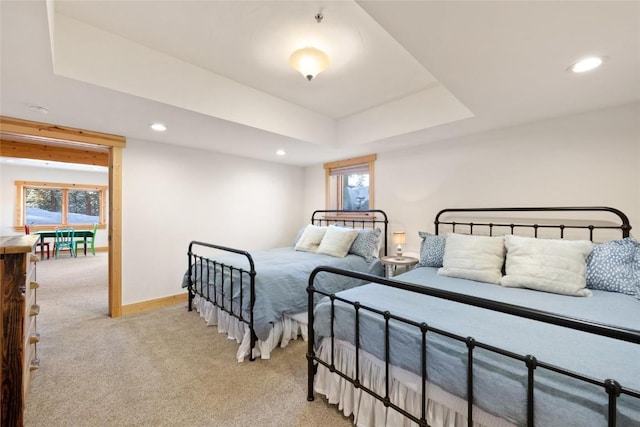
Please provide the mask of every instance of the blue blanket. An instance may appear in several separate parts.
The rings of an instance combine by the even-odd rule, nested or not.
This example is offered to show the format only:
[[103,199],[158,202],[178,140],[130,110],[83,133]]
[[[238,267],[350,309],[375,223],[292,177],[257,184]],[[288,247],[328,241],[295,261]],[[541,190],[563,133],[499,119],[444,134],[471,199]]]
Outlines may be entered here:
[[[254,330],[259,339],[266,340],[274,322],[281,320],[283,315],[307,312],[308,295],[306,291],[310,274],[315,268],[321,265],[332,266],[362,272],[379,276],[383,276],[383,267],[378,259],[368,263],[362,256],[350,254],[343,258],[339,258],[325,255],[296,251],[291,246],[266,250],[250,252],[255,264],[256,275],[254,315]],[[222,293],[227,300],[232,294],[235,307],[231,308],[226,301],[224,306],[239,315],[240,279],[235,274],[232,291],[227,268],[225,271],[224,286],[220,286],[222,275],[211,267],[208,276],[208,290],[200,282],[200,269],[197,265],[193,270],[196,272],[195,279],[197,291],[213,300],[216,292],[222,305]],[[321,289],[333,293],[364,284],[365,282],[335,275],[321,274],[318,278]],[[249,271],[249,266],[246,257],[230,253],[226,253],[211,258],[219,262]],[[250,281],[245,274],[242,283],[242,307],[245,318],[248,319],[248,310],[250,302]],[[183,278],[183,287],[187,287],[188,271]],[[202,275],[207,278],[205,271]]]
[[[615,379],[625,388],[640,391],[640,346],[569,329],[375,284],[370,284],[339,293],[343,298],[439,328],[464,337],[472,336],[478,341],[524,355],[533,355],[539,360],[600,380]],[[398,280],[527,307],[636,330],[640,329],[640,300],[628,295],[595,290],[592,297],[584,298],[565,296],[518,288],[506,288],[491,284],[439,276],[434,268],[423,267],[398,276]],[[606,426],[607,395],[602,388],[565,377],[539,367],[535,372],[535,426]],[[526,390],[527,372],[524,363],[477,348],[474,353],[474,403],[486,411],[520,425],[526,425]],[[466,399],[466,344],[429,331],[427,335],[427,380],[457,396]],[[390,363],[420,375],[420,334],[416,327],[391,321]],[[363,349],[384,360],[383,326],[380,316],[361,310],[360,342]],[[640,426],[640,400],[624,395],[618,401],[618,426]],[[353,343],[354,325],[352,308],[336,303],[335,337]],[[325,298],[315,309],[315,330],[317,340],[330,335],[330,302]]]

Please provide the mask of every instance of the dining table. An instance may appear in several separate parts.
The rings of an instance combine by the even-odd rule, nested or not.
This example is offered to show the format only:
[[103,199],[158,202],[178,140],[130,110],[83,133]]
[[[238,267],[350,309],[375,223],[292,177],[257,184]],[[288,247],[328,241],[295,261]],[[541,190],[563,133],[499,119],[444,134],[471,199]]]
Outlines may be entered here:
[[[84,255],[87,256],[87,239],[93,236],[93,230],[74,230],[74,239],[80,237],[84,239]],[[41,236],[40,237],[38,242],[43,243],[45,238],[51,238],[55,239],[56,234],[56,230],[42,230],[38,231],[34,231],[32,234]],[[44,255],[44,247],[41,246],[41,260]]]

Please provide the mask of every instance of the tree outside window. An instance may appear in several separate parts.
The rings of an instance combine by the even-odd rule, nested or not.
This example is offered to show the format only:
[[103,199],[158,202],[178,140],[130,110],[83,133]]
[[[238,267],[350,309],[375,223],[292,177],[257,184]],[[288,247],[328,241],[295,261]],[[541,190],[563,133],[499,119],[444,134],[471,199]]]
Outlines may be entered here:
[[342,210],[368,210],[370,205],[369,188],[369,173],[355,173],[341,176],[343,184],[342,189]]
[[73,190],[68,192],[68,224],[80,224],[95,223],[99,222],[100,216],[100,194],[98,191],[86,190]]
[[77,226],[98,224],[105,225],[104,217],[106,202],[106,186],[47,183],[38,183],[15,181],[18,189],[18,205],[21,209],[16,220],[16,227],[21,227],[26,224],[37,226],[41,225],[46,226],[69,225]]
[[45,188],[25,188],[25,223],[30,225],[33,224],[62,224],[62,190],[49,189]]

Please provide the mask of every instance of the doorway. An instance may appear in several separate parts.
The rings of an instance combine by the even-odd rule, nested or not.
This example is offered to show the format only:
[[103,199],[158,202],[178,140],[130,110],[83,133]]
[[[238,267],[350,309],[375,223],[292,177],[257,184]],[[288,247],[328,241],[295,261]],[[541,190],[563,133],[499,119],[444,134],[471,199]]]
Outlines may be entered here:
[[102,165],[108,167],[108,188],[109,199],[107,236],[108,248],[108,308],[110,317],[120,317],[122,313],[122,279],[121,275],[122,269],[121,235],[122,225],[122,150],[126,144],[126,138],[114,135],[0,116],[0,155],[4,157],[14,157]]

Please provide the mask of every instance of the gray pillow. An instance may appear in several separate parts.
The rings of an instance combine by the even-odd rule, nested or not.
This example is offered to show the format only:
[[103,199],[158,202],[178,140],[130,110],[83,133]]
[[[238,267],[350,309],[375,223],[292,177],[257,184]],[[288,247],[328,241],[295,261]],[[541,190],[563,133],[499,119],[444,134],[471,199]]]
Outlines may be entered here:
[[635,296],[640,299],[640,243],[631,237],[618,240],[596,244],[587,259],[587,265],[586,280],[587,288],[627,294]]
[[419,235],[422,239],[420,250],[420,258],[418,266],[435,267],[442,267],[445,248],[446,236],[435,235],[425,232],[418,232]]
[[349,250],[350,253],[364,257],[367,262],[371,262],[375,258],[377,258],[379,249],[379,243],[381,234],[381,230],[378,228],[373,229],[359,229],[358,234],[351,247]]

